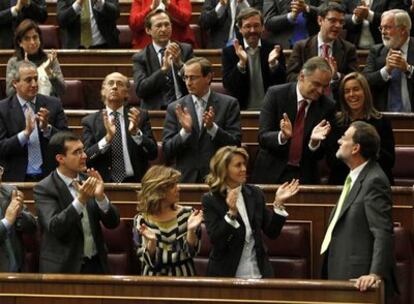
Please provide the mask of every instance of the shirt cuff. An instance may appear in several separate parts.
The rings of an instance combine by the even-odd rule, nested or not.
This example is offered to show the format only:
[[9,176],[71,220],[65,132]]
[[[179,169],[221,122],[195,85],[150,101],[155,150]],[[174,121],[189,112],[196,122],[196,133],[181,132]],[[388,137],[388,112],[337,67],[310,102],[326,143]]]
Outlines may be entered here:
[[294,20],[292,13],[288,13],[287,16],[288,21],[292,24],[296,23],[295,22],[295,18]]
[[139,129],[138,128],[138,132],[134,135],[131,136],[134,141],[137,145],[141,145],[143,140],[143,134],[141,130]]
[[4,217],[1,221],[7,230],[9,231],[9,230],[12,226],[11,222],[10,224],[9,221],[5,218]]
[[240,64],[240,62],[237,63],[237,68],[239,71],[240,72],[243,74],[247,73],[246,72],[246,66],[244,67],[243,68]]
[[216,123],[214,121],[212,128],[210,129],[206,129],[208,134],[212,137],[213,140],[214,138],[215,137],[218,130],[218,127]]
[[192,133],[187,133],[187,131],[183,128],[182,127],[179,133],[179,134],[184,142],[185,141],[186,141],[191,134]]
[[287,142],[287,140],[282,140],[281,134],[283,133],[280,131],[279,130],[278,137],[278,141],[279,145],[285,145]]
[[367,20],[371,23],[372,23],[374,19],[374,12],[371,10],[370,9],[368,13]]
[[314,147],[311,146],[311,141],[309,141],[308,148],[311,149],[309,150],[313,152],[315,151],[320,147],[321,141],[319,141],[317,145]]
[[387,81],[391,79],[391,76],[387,71],[385,67],[383,67],[382,69],[381,67],[380,73],[384,81]]
[[[22,132],[19,132],[17,136],[20,144],[22,147],[26,145],[27,144],[29,140],[24,133],[24,131],[20,131]],[[31,131],[33,132],[36,130]]]
[[237,229],[241,226],[240,225],[236,219],[234,220],[230,219],[230,217],[226,214],[224,218],[227,223],[236,229]]
[[359,23],[355,14],[353,14],[351,19],[353,24],[359,24]]
[[18,14],[17,10],[15,6],[14,6],[10,8],[11,12],[11,13],[13,17],[17,17],[18,15]]
[[42,131],[44,130],[42,128],[41,130],[43,134],[43,138],[44,137],[49,139],[51,137],[51,133],[52,127],[49,123],[46,129],[46,131]]
[[78,213],[78,214],[82,214],[83,210],[86,207],[77,199],[79,198],[75,198],[72,203],[73,207],[75,208]]
[[96,199],[95,200],[101,210],[105,213],[109,210],[109,206],[110,204],[108,199],[106,195],[105,195],[104,199],[100,201]]
[[105,148],[109,145],[107,141],[105,136],[98,142],[98,146],[99,150],[103,150]]
[[284,217],[288,217],[289,216],[288,212],[284,209],[275,207],[273,207],[274,212],[279,215]]

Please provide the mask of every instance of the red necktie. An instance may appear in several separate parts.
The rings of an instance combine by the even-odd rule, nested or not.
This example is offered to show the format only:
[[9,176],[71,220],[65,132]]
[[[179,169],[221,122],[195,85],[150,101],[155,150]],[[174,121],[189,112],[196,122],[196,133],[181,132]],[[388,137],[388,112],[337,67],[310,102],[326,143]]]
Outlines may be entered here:
[[[322,57],[326,60],[328,61],[329,57],[330,57],[329,54],[330,45],[328,44],[322,44]],[[325,92],[324,92],[326,96],[330,96],[331,95],[330,86],[326,87]]]
[[297,113],[293,128],[293,133],[290,145],[289,152],[288,164],[291,165],[298,166],[301,159],[302,150],[303,144],[304,124],[305,120],[305,111],[307,104],[307,100],[303,100],[300,102],[300,106]]

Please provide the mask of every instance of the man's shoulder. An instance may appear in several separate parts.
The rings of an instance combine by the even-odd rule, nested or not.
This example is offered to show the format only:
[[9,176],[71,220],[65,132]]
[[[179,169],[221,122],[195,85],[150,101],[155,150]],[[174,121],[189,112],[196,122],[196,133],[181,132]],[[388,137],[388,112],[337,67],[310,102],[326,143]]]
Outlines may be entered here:
[[14,96],[15,95],[11,96],[5,98],[1,100],[0,101],[0,111],[9,106],[10,100],[11,102],[14,97]]
[[[268,94],[275,94],[273,95],[279,94],[282,92],[286,92],[290,90],[293,90],[293,88],[296,88],[296,82],[288,82],[290,83],[279,84],[271,86],[268,89]],[[280,95],[282,96],[274,96],[276,97],[280,97],[284,98],[287,96],[283,95]]]
[[132,58],[133,61],[137,60],[144,59],[147,57],[148,50],[151,46],[152,48],[152,44],[149,44],[143,48],[133,55]]
[[338,37],[336,41],[338,44],[339,45],[345,50],[350,50],[355,49],[356,51],[356,46],[352,43],[340,37]]
[[53,184],[53,177],[56,171],[57,170],[55,170],[38,182],[35,185],[33,189],[35,190],[38,189],[48,189],[49,191],[53,191],[53,187],[50,186]]
[[40,94],[37,94],[36,98],[36,102],[41,101],[48,104],[55,105],[61,105],[61,100],[56,97],[52,96],[48,96]]
[[82,118],[82,123],[85,122],[90,122],[95,121],[98,117],[102,115],[102,110],[98,110],[98,111],[91,113]]

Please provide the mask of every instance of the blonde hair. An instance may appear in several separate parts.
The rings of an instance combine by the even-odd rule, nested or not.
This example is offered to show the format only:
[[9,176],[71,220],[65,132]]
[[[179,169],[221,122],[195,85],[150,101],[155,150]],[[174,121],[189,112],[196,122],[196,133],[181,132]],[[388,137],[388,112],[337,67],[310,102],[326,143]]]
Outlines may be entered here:
[[227,176],[228,167],[234,155],[238,154],[245,158],[246,163],[248,162],[249,158],[247,151],[243,148],[235,146],[226,146],[219,149],[215,154],[210,161],[210,172],[206,178],[206,181],[212,192],[216,192],[218,191],[223,194],[225,193],[226,187],[225,181]]
[[158,214],[161,210],[161,203],[166,197],[168,190],[176,184],[177,184],[182,173],[172,168],[160,165],[156,165],[151,167],[145,174],[142,179],[141,184],[141,191],[138,192],[138,202],[137,211],[143,213],[147,215],[153,215]]

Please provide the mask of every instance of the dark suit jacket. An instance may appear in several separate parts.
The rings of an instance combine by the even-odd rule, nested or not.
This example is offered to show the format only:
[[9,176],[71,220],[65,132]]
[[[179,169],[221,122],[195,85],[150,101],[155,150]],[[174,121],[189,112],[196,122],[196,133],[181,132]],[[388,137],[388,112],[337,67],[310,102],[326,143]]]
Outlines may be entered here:
[[[381,75],[380,70],[385,66],[385,62],[389,49],[382,44],[378,44],[371,48],[367,60],[367,64],[363,71],[370,85],[374,104],[377,109],[381,111],[387,111],[388,107],[388,92],[390,81],[384,81]],[[411,79],[407,79],[407,83],[409,96],[411,104],[411,109],[414,110],[414,77],[411,77]],[[411,65],[414,65],[414,38],[411,36],[409,43],[407,58],[407,62]]]
[[[223,48],[227,43],[232,20],[231,17],[230,1],[228,1],[223,16],[219,17],[215,9],[220,0],[205,0],[202,9],[199,22],[201,27],[204,31],[208,31],[208,35],[207,48]],[[262,0],[247,0],[251,7],[253,7],[261,11],[262,9]],[[234,29],[238,34],[238,29],[235,24]]]
[[[382,41],[380,32],[378,28],[381,22],[381,16],[383,12],[392,9],[404,9],[403,1],[397,0],[377,0],[373,1],[370,8],[374,13],[374,17],[372,22],[370,22],[369,28],[372,35],[374,39],[375,43],[381,43]],[[356,7],[360,5],[361,1],[357,0],[346,0],[341,3],[345,7],[346,13],[346,23],[344,29],[348,30],[347,31],[346,39],[357,46],[361,35],[362,27],[362,23],[356,24],[352,23],[352,18],[353,12]]]
[[[17,136],[19,132],[25,129],[25,117],[16,95],[14,95],[0,101],[0,163],[5,169],[3,180],[8,181],[24,181],[28,163],[28,150],[27,145],[21,146]],[[67,130],[67,119],[60,101],[56,98],[38,94],[36,98],[36,113],[42,107],[49,109],[49,123],[52,127],[51,136],[61,130]],[[47,146],[50,139],[43,136],[43,132],[38,128],[43,162],[42,167],[43,174],[47,174],[54,165],[54,161],[49,160],[46,156]]]
[[[43,234],[40,250],[39,271],[42,273],[80,273],[83,256],[83,242],[84,244],[81,216],[72,204],[73,198],[67,186],[59,176],[55,170],[50,175],[35,185],[34,190],[33,188],[36,211]],[[116,207],[110,203],[109,210],[105,213],[100,209],[94,199],[87,201],[87,208],[91,230],[101,264],[105,273],[108,273],[107,256],[107,250],[104,241],[101,229],[101,222],[107,228],[112,229],[117,227],[120,221],[119,214]],[[87,179],[83,175],[81,179]]]
[[[210,192],[203,195],[202,200],[205,224],[209,238],[213,246],[210,252],[207,270],[207,276],[213,276],[234,277],[238,267],[245,241],[245,225],[239,214],[236,219],[241,226],[237,229],[226,222],[225,216],[228,211],[225,196],[217,192]],[[242,186],[242,193],[244,200],[255,243],[255,249],[258,266],[261,273],[264,278],[269,278],[273,277],[273,271],[266,252],[263,242],[262,232],[270,238],[275,239],[280,233],[285,221],[285,217],[278,215],[266,208],[264,196],[263,192],[256,186],[247,184]]]
[[[18,216],[10,231],[5,227],[1,221],[0,222],[0,272],[9,272],[9,258],[4,240],[9,237],[18,265],[19,271],[23,271],[25,252],[22,240],[22,233],[33,233],[37,228],[36,220],[32,214],[27,209],[25,205],[24,208]],[[12,190],[17,189],[13,186],[2,183],[0,187],[0,220],[3,219],[11,200]]]
[[[293,126],[297,112],[297,100],[296,87],[297,83],[289,83],[287,84],[270,87],[265,97],[259,120],[259,142],[260,148],[257,156],[253,174],[253,183],[259,183],[270,184],[279,183],[279,179],[287,166],[290,146],[290,141],[283,145],[279,145],[278,139],[278,135],[280,131],[279,122],[286,112]],[[323,155],[323,141],[320,147],[316,151],[312,152],[308,146],[312,130],[321,120],[326,119],[332,122],[334,110],[334,104],[333,100],[325,96],[321,96],[319,100],[312,102],[307,111],[305,121],[302,157],[300,163],[300,180],[301,184],[319,184],[319,176],[317,166],[317,162]]]
[[[238,99],[242,110],[247,108],[247,99],[249,95],[250,84],[249,81],[249,68],[247,63],[246,68],[246,73],[241,73],[237,66],[239,59],[236,54],[233,46],[230,46],[223,49],[222,54],[223,85],[232,95]],[[265,93],[269,86],[277,84],[285,83],[286,75],[285,57],[282,52],[280,57],[278,66],[273,70],[269,69],[268,58],[269,54],[275,46],[263,40],[260,49],[260,57],[264,91]],[[239,44],[244,45],[243,39]]]
[[[369,161],[356,180],[344,202],[337,221],[332,233],[332,238],[328,250],[325,255],[327,268],[326,273],[328,279],[335,280],[346,280],[369,274],[374,273],[384,278],[387,291],[389,295],[398,290],[396,282],[395,271],[393,228],[391,189],[387,178],[376,161]],[[336,208],[333,209],[329,222],[331,221]]]
[[[289,59],[287,66],[287,74],[288,81],[296,81],[299,73],[304,63],[309,59],[315,56],[318,56],[318,43],[317,34],[307,39],[299,41],[296,44]],[[357,60],[356,49],[354,45],[340,38],[339,38],[334,41],[333,46],[332,53],[337,63],[338,72],[344,76],[351,72],[357,71]],[[331,89],[336,90],[337,85]]]
[[[165,120],[163,134],[163,151],[166,161],[175,161],[176,168],[182,173],[181,182],[187,183],[204,182],[204,177],[209,173],[209,161],[216,151],[223,146],[230,145],[240,146],[241,142],[240,112],[237,100],[232,97],[211,91],[210,97],[208,101],[206,109],[212,106],[215,112],[215,118],[214,120],[218,127],[218,130],[213,140],[204,127],[200,131],[192,97],[188,95],[170,104],[168,107]],[[179,133],[181,128],[175,113],[175,109],[178,103],[187,108],[193,120],[193,125],[191,134],[187,140],[183,141]]]
[[[112,160],[111,149],[109,146],[99,151],[98,143],[106,134],[106,130],[103,121],[102,110],[89,115],[82,119],[83,133],[83,140],[88,158],[88,166],[92,167],[99,171],[105,182],[111,182],[111,170]],[[141,110],[140,118],[141,122],[140,130],[143,134],[143,140],[141,145],[137,145],[127,130],[127,143],[129,155],[134,172],[134,178],[139,183],[148,168],[148,160],[154,160],[157,156],[157,144],[152,133],[148,112],[144,110]],[[128,127],[128,115],[129,107],[124,107],[124,117],[126,131]]]
[[[79,48],[81,39],[80,36],[81,27],[80,22],[80,14],[76,14],[72,6],[75,0],[57,0],[57,18],[61,31],[63,48],[72,49]],[[98,11],[92,8],[92,12],[96,21],[97,26],[101,34],[106,41],[108,48],[117,48],[119,45],[119,32],[116,26],[116,21],[120,14],[119,5],[118,0],[105,0],[105,3],[101,12]]]
[[11,11],[10,0],[4,0],[0,2],[0,49],[12,49],[15,29],[21,21],[27,18],[31,19],[39,23],[45,22],[47,18],[47,12],[45,0],[32,0],[30,5],[25,7],[18,13],[17,17],[13,17]]
[[[291,0],[263,0],[263,14],[265,21],[265,27],[267,31],[269,41],[273,43],[280,43],[284,49],[288,49],[292,48],[291,42],[291,38],[294,32],[294,25],[288,20],[287,16],[291,9]],[[319,26],[317,22],[318,8],[316,8],[324,2],[320,0],[307,0],[306,3],[310,5],[310,12],[304,14],[307,29],[310,36],[316,34],[319,30]]]
[[[136,93],[139,98],[142,98],[141,107],[144,109],[155,110],[167,105],[167,94],[170,88],[167,81],[168,77],[173,77],[171,72],[165,74],[162,72],[159,60],[152,43],[151,43],[132,57],[133,63],[133,71],[134,83],[136,87]],[[181,58],[184,63],[193,56],[193,51],[190,44],[182,43],[178,43],[181,49]],[[188,93],[184,82],[179,75],[178,67],[174,67],[178,83],[181,91],[184,95]]]

